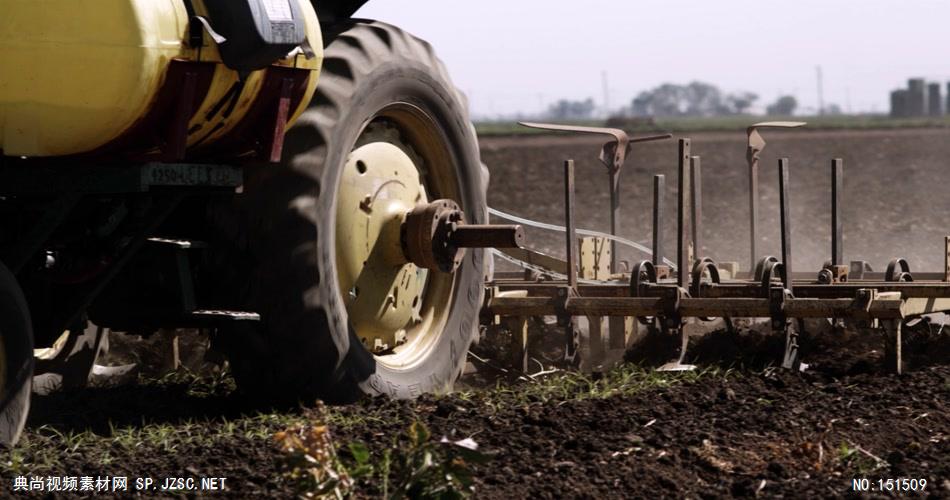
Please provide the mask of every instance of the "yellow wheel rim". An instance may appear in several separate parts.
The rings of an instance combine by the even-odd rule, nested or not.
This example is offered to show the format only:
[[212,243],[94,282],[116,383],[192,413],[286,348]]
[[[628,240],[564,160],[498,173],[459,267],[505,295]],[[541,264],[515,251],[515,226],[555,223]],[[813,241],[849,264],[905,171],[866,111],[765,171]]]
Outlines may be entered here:
[[378,362],[394,370],[412,370],[425,360],[435,346],[447,320],[454,287],[454,275],[428,271],[406,261],[401,248],[400,229],[405,216],[415,205],[439,198],[459,199],[459,184],[455,168],[440,129],[431,118],[416,106],[400,103],[382,109],[366,128],[348,157],[341,175],[336,204],[336,259],[339,290],[351,324],[366,348],[373,352]]

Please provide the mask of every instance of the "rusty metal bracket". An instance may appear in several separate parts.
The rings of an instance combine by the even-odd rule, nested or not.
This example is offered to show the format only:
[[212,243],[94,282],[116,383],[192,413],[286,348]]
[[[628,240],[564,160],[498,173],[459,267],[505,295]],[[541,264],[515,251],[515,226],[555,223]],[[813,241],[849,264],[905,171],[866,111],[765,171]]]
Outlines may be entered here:
[[844,283],[848,281],[850,268],[846,265],[834,265],[830,262],[826,262],[822,269],[818,274],[817,281],[822,284]]

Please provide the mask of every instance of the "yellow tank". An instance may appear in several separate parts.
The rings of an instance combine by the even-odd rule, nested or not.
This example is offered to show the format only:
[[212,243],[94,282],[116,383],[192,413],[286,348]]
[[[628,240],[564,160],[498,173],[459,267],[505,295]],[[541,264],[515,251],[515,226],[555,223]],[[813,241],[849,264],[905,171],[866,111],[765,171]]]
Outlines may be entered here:
[[[0,5],[0,152],[6,156],[47,157],[51,156],[92,155],[176,159],[214,152],[216,158],[246,155],[251,151],[269,156],[275,139],[306,107],[316,87],[323,56],[319,21],[309,0],[294,0],[303,16],[309,48],[296,50],[269,67],[242,76],[224,65],[212,36],[202,29],[203,47],[192,47],[189,41],[189,13],[184,0],[1,0]],[[196,15],[207,14],[203,0],[192,0]]]

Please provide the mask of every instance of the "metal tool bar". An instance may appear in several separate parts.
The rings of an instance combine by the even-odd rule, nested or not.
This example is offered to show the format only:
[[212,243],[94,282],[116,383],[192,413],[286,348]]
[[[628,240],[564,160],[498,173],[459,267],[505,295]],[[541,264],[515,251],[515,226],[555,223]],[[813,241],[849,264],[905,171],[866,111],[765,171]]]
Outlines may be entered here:
[[[913,285],[933,285],[948,286],[944,278],[944,272],[929,272],[923,273],[913,272]],[[893,285],[893,282],[889,282],[884,279],[884,273],[867,273],[864,279],[852,279],[847,282],[852,285],[856,284],[866,288],[873,288],[879,285]],[[496,271],[493,278],[492,283],[511,282],[524,283],[524,275],[520,272],[514,272]],[[795,286],[808,285],[825,285],[816,281],[814,273],[797,272],[793,275]],[[723,284],[730,284],[743,285],[756,283],[749,281],[751,278],[747,272],[742,272],[739,279],[723,281]],[[539,253],[531,250],[518,250],[504,249],[504,252],[513,255],[529,253],[534,254]],[[611,285],[611,283],[597,283],[604,286]],[[562,269],[563,269],[563,261],[559,261]],[[614,283],[613,286],[619,286],[619,283]],[[553,266],[559,264],[552,262]]]
[[[539,282],[515,282],[498,281],[488,284],[502,291],[526,290],[530,296],[556,296],[559,289],[566,285],[565,281]],[[629,284],[588,284],[580,283],[578,286],[578,294],[585,297],[630,297]]]
[[689,184],[690,139],[684,138],[679,140],[678,187],[677,228],[678,232],[677,245],[677,282],[679,287],[684,288],[688,287],[689,271],[690,266],[687,260],[687,229],[686,225]]
[[906,298],[902,311],[905,316],[914,316],[923,314],[927,314],[938,311],[945,311],[950,309],[950,298]]
[[839,158],[832,160],[832,203],[831,207],[832,233],[832,244],[831,261],[832,265],[841,265],[843,260],[843,223],[840,212],[843,205],[843,160]]
[[789,162],[787,158],[783,158],[778,160],[779,172],[780,208],[781,244],[781,257],[785,272],[784,287],[791,293],[793,293],[792,268],[791,227],[790,223],[789,178]]
[[[795,288],[797,298],[818,298],[822,299],[845,298],[854,298],[863,290],[872,289],[882,292],[900,292],[904,299],[919,298],[941,299],[950,297],[950,287],[945,283],[895,282],[857,283],[849,282],[829,285],[798,283]],[[701,287],[703,298],[762,298],[765,294],[760,285],[740,282],[719,284],[703,283]],[[531,296],[556,296],[558,290],[567,284],[563,281],[535,282],[496,280],[489,284],[501,290],[527,290]],[[625,283],[582,284],[577,289],[580,295],[587,297],[630,297],[629,285]],[[661,289],[674,287],[673,283],[648,286],[645,291],[646,296],[662,296]]]
[[[637,297],[633,298],[597,297],[576,297],[569,299],[564,310],[572,316],[625,316],[646,317],[674,313],[682,317],[770,317],[772,312],[769,298],[740,298],[722,299],[700,298],[684,298],[674,301],[667,297]],[[784,316],[792,318],[868,318],[891,319],[904,317],[903,307],[905,303],[904,299],[889,297],[867,301],[856,299],[788,299],[783,302]],[[558,299],[553,297],[511,297],[503,296],[490,299],[488,306],[489,314],[505,316],[517,315],[526,316],[554,315],[558,313]]]
[[663,195],[665,191],[665,175],[655,175],[653,185],[653,222],[652,261],[655,266],[664,264],[663,234],[664,216],[664,212]]
[[566,255],[568,286],[575,289],[577,286],[577,242],[575,220],[575,185],[574,160],[567,160],[564,162],[565,182],[565,216],[566,238]]
[[[569,300],[566,306],[566,313],[575,316],[647,316],[654,315],[662,311],[661,303],[666,299],[658,298],[630,298],[574,297]],[[548,297],[496,297],[490,301],[488,307],[491,314],[504,316],[509,315],[526,315],[531,316],[554,315],[558,313],[558,298]]]
[[[839,298],[854,297],[860,290],[869,289],[874,289],[880,292],[900,292],[904,298],[950,298],[950,288],[945,284],[929,284],[913,282],[890,282],[862,283],[848,282],[831,285],[820,285],[796,284],[795,289],[795,296],[799,298]],[[762,295],[761,286],[747,283],[734,284],[727,283],[723,284],[703,284],[703,296],[715,298],[720,297],[744,297]]]
[[521,225],[461,225],[454,230],[450,239],[450,244],[459,248],[521,248],[525,241],[525,234]]
[[690,161],[691,183],[691,203],[692,215],[691,219],[692,229],[692,240],[694,251],[694,259],[698,259],[702,258],[703,254],[701,247],[702,189],[701,159],[700,156],[692,156]]
[[[914,282],[920,282],[933,281],[935,282],[944,281],[944,273],[939,271],[919,272],[913,272]],[[858,279],[850,277],[848,281],[853,283],[857,282],[864,283],[885,282],[885,272],[865,272],[862,278]],[[810,283],[816,283],[815,272],[805,272],[797,271],[791,274],[795,282]],[[740,281],[753,279],[752,273],[748,271],[740,271],[735,275],[734,279]]]

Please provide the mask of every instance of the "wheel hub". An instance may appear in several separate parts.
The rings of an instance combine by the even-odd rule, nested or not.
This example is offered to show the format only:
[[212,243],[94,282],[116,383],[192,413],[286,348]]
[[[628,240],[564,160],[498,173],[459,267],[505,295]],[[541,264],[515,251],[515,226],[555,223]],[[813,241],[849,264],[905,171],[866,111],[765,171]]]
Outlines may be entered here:
[[426,269],[435,269],[448,273],[454,272],[460,266],[465,250],[453,244],[452,236],[464,221],[464,214],[454,201],[443,199],[429,204],[416,206],[406,217],[402,236],[403,252],[410,261]]
[[339,287],[353,327],[367,348],[377,353],[390,350],[406,341],[406,328],[419,319],[423,293],[429,272],[408,261],[401,250],[401,229],[404,218],[416,205],[428,202],[427,194],[413,161],[397,146],[384,142],[373,142],[357,148],[350,154],[343,171],[339,189],[337,207],[336,247]]
[[521,226],[466,225],[463,212],[456,202],[443,198],[430,202],[418,168],[410,156],[401,148],[390,142],[380,141],[365,144],[352,151],[343,169],[338,195],[336,225],[336,246],[339,287],[351,323],[364,345],[376,354],[386,353],[411,340],[411,331],[425,335],[432,325],[425,322],[439,315],[439,307],[426,301],[426,294],[443,295],[446,287],[430,286],[430,271],[435,271],[437,280],[456,271],[462,263],[467,247],[520,247],[525,237]]

